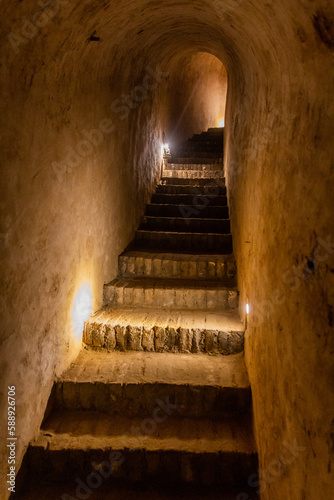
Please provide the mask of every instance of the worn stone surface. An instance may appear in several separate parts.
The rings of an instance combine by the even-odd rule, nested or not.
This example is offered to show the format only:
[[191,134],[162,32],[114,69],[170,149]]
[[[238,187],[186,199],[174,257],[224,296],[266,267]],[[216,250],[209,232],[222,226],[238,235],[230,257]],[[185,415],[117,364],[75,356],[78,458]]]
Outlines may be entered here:
[[[132,418],[146,418],[151,415],[155,408],[157,399],[165,403],[167,398],[170,403],[176,405],[174,416],[192,418],[208,418],[217,419],[230,417],[233,421],[236,415],[245,414],[250,415],[251,407],[251,393],[242,353],[224,357],[192,354],[164,353],[162,347],[159,353],[142,352],[118,352],[108,353],[104,350],[98,351],[84,350],[72,365],[55,384],[52,405],[53,410],[95,411]],[[190,350],[189,331],[183,331],[184,346]],[[160,336],[154,340],[162,340],[164,346],[165,340],[161,331]]]
[[104,305],[109,307],[140,308],[163,308],[179,310],[186,309],[195,309],[227,312],[236,310],[238,306],[238,294],[237,290],[226,286],[222,283],[215,281],[205,281],[166,279],[134,278],[130,279],[126,278],[119,278],[104,286]]
[[[213,312],[193,310],[153,309],[146,309],[142,307],[138,309],[103,309],[94,314],[85,324],[83,335],[83,340],[86,345],[92,347],[104,347],[109,351],[118,350],[123,351],[132,350],[204,353],[211,354],[217,353],[226,354],[235,354],[244,350],[244,335],[243,326],[236,312],[224,313],[217,311]],[[212,335],[213,330],[222,346],[212,351],[206,339],[207,335]],[[183,332],[184,328],[188,331],[186,342]]]
[[135,383],[139,381],[167,383],[203,384],[224,385],[229,384],[240,387],[248,387],[249,383],[242,353],[227,357],[209,356],[200,356],[180,354],[171,355],[167,353],[166,354],[130,352],[124,353],[120,352],[108,353],[104,350],[96,351],[83,349],[77,358],[58,380],[67,381],[93,382],[104,381],[126,383]]
[[183,169],[176,169],[178,168],[170,169],[168,168],[163,171],[163,177],[167,179],[171,178],[194,179],[204,179],[208,180],[215,179],[224,179],[224,173],[222,169],[213,170],[215,169],[205,170],[203,169],[197,170],[193,168],[189,170],[189,165],[185,165]]
[[[92,472],[92,462],[105,463],[112,451],[118,458],[118,473],[128,481],[160,481],[161,485],[171,483],[178,484],[182,479],[187,484],[223,485],[227,487],[234,485],[242,486],[257,466],[254,440],[250,439],[251,423],[248,418],[237,418],[232,422],[221,420],[212,425],[205,419],[195,421],[186,418],[178,419],[172,416],[158,425],[151,417],[147,419],[112,417],[94,412],[86,412],[83,416],[76,412],[55,412],[43,425],[41,433],[32,443],[28,452],[29,468],[39,474],[46,481],[73,480],[79,476],[84,477]],[[155,471],[148,463],[152,454],[159,459]],[[188,479],[182,476],[182,468],[185,461],[190,475]],[[230,471],[229,480],[220,472],[227,464]],[[152,434],[152,423],[160,428],[157,435]],[[200,439],[196,438],[196,433],[201,435]]]

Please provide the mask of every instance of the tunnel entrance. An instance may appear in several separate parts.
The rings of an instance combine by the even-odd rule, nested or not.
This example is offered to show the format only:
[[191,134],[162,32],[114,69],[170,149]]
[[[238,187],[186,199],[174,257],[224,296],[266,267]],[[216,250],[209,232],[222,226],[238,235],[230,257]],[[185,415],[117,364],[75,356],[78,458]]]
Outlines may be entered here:
[[220,60],[215,56],[206,52],[193,52],[182,54],[173,66],[173,70],[170,75],[167,100],[170,104],[168,116],[167,135],[171,147],[176,147],[192,136],[210,128],[223,126],[225,115],[227,88],[228,82],[226,69]]

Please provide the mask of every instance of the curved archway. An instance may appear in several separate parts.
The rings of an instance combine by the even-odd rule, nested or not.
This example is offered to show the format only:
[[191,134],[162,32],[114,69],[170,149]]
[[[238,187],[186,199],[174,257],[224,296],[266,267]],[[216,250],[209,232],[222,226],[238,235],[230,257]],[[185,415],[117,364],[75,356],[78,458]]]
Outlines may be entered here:
[[[333,233],[331,142],[329,131],[333,86],[331,75],[333,39],[333,7],[328,0],[303,1],[233,0],[164,0],[83,1],[55,0],[38,6],[31,0],[2,4],[2,33],[5,47],[1,54],[3,110],[0,116],[3,151],[2,233],[4,244],[4,319],[2,333],[2,378],[6,386],[16,377],[23,414],[31,415],[28,421],[17,424],[23,429],[18,445],[18,458],[39,426],[54,376],[63,371],[78,353],[72,330],[71,303],[82,280],[91,283],[94,310],[102,303],[102,284],[117,274],[117,256],[131,239],[144,206],[159,178],[161,135],[175,115],[169,82],[187,68],[182,61],[194,57],[193,75],[202,51],[223,62],[229,76],[225,134],[225,163],[242,310],[246,302],[260,311],[261,324],[249,318],[245,354],[253,387],[256,427],[262,465],[277,459],[277,452],[285,438],[317,443],[318,457],[309,452],[278,482],[267,485],[268,499],[295,496],[305,489],[310,497],[318,498],[320,484],[332,492],[328,478],[330,419],[325,417],[328,400],[323,388],[330,377],[331,361],[323,334],[332,328],[333,299],[327,282],[301,280],[296,290],[294,266],[315,253],[320,241],[327,245],[327,261],[321,265],[321,276],[330,276],[332,247],[328,239]],[[151,89],[144,94],[134,90],[143,86],[148,75]],[[184,121],[181,132],[188,135],[191,126]],[[317,470],[316,476],[306,478],[305,470]],[[286,269],[292,273],[283,281]],[[185,88],[183,102],[190,91]],[[300,325],[296,343],[296,324]],[[265,376],[266,388],[260,387]],[[319,322],[313,317],[316,308]]]

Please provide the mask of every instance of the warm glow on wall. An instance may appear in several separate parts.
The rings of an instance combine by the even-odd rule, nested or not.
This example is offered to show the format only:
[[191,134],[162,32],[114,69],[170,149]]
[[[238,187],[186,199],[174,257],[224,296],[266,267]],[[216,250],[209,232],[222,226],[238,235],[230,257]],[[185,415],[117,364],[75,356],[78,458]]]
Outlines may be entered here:
[[220,118],[222,119],[219,119],[218,123],[218,127],[224,127],[224,118]]
[[171,154],[170,151],[170,147],[168,143],[166,143],[161,145],[161,158],[164,158],[165,155],[169,156]]
[[75,295],[72,310],[72,325],[75,336],[77,340],[81,340],[83,331],[84,323],[90,316],[92,312],[93,308],[92,301],[92,291],[91,286],[88,282],[84,282],[77,291]]

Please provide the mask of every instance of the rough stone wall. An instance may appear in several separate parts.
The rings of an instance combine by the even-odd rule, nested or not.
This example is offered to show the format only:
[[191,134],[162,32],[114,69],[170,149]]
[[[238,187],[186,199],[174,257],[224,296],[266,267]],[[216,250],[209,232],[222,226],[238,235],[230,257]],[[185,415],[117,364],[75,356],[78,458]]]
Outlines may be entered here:
[[[333,490],[333,354],[334,260],[333,143],[330,132],[330,118],[333,114],[333,80],[327,68],[332,57],[333,27],[333,11],[323,3],[322,15],[317,5],[291,5],[282,13],[277,2],[270,13],[263,12],[261,39],[249,39],[248,52],[257,54],[256,62],[241,75],[229,68],[231,77],[227,116],[227,174],[235,252],[237,258],[239,287],[241,292],[241,313],[245,317],[245,304],[249,302],[250,312],[247,322],[245,355],[252,386],[256,434],[261,470],[260,480],[250,479],[254,489],[260,491],[263,499],[331,499]],[[267,50],[263,51],[263,34],[267,29]]]
[[[18,417],[18,462],[40,423],[53,380],[72,360],[81,345],[72,331],[72,302],[81,284],[86,281],[92,289],[93,310],[101,304],[102,284],[116,275],[116,257],[132,237],[139,215],[158,176],[160,139],[170,117],[177,114],[167,94],[183,53],[207,52],[221,59],[229,75],[225,136],[227,177],[236,256],[238,265],[242,315],[247,299],[250,305],[246,339],[246,356],[254,399],[255,430],[262,473],[262,499],[330,499],[333,490],[331,420],[333,401],[328,388],[332,379],[333,323],[333,244],[333,169],[330,158],[331,138],[329,130],[333,88],[331,74],[334,40],[332,3],[328,0],[200,0],[167,1],[126,0],[122,2],[53,0],[41,15],[41,7],[34,0],[2,2],[1,95],[4,101],[1,116],[2,170],[1,185],[2,287],[1,372],[2,418],[6,411],[6,386],[17,385]],[[85,155],[84,132],[103,127],[103,140]],[[105,118],[110,118],[117,128],[110,132]],[[70,152],[76,156],[82,147],[81,160],[67,158]],[[147,77],[159,67],[167,73]],[[152,89],[143,94],[144,84]],[[302,268],[307,256],[311,262]]]
[[[145,62],[137,60],[121,71],[121,53],[115,61],[110,53],[108,61],[99,41],[87,41],[94,29],[81,30],[80,26],[90,14],[73,2],[63,2],[57,15],[31,39],[27,39],[14,50],[7,36],[10,32],[22,34],[22,17],[32,19],[38,7],[36,2],[15,3],[16,11],[3,4],[3,37],[6,50],[2,51],[1,93],[3,100],[1,116],[1,284],[1,359],[0,363],[1,397],[1,489],[7,487],[3,482],[8,471],[6,443],[7,386],[15,385],[17,406],[16,427],[17,442],[16,455],[18,464],[29,441],[37,431],[43,416],[54,378],[62,372],[76,356],[81,346],[80,324],[73,323],[73,303],[84,285],[84,316],[101,307],[103,284],[116,276],[118,256],[133,237],[139,218],[160,174],[160,132],[156,116],[151,111],[160,83],[152,75],[148,80],[151,90],[143,91],[143,81],[148,74]],[[122,95],[128,96],[137,86],[136,99],[131,98],[130,105],[121,105]],[[0,496],[4,499],[9,492],[1,490]]]

